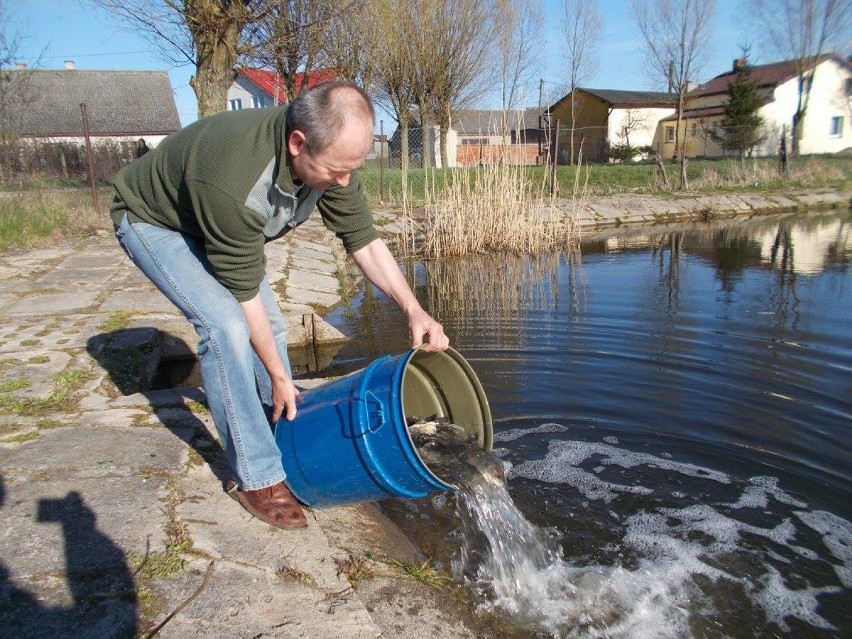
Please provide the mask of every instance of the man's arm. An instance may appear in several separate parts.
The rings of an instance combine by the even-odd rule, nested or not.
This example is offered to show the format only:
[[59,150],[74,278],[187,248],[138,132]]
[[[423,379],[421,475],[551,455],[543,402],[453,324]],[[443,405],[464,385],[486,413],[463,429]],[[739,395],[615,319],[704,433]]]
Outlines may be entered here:
[[269,319],[258,294],[253,299],[240,303],[250,331],[250,338],[251,344],[271,378],[273,410],[272,417],[273,423],[277,422],[286,407],[286,417],[289,421],[296,417],[296,391],[292,381],[287,374],[276,343]]
[[406,316],[412,340],[412,348],[421,347],[424,337],[429,340],[422,350],[431,351],[445,350],[449,345],[449,339],[445,334],[442,326],[423,309],[417,300],[385,243],[380,239],[376,239],[352,254],[353,259],[366,278],[387,295],[392,298]]

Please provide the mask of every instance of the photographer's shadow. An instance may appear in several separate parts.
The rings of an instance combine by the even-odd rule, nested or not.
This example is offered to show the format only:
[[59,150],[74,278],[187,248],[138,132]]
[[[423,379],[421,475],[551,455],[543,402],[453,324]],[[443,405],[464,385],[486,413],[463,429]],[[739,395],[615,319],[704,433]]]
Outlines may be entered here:
[[[0,562],[0,638],[38,637],[42,639],[86,637],[133,638],[137,632],[137,594],[133,577],[122,549],[97,528],[95,514],[77,491],[71,491],[64,499],[39,499],[37,517],[38,523],[60,523],[64,540],[67,585],[74,604],[70,607],[46,605],[25,589],[16,584],[8,567]],[[0,509],[5,501],[5,485],[0,475]]]
[[[199,398],[194,385],[156,390],[151,388],[163,372],[159,368],[163,365],[152,352],[157,342],[162,339],[159,330],[153,327],[139,327],[98,334],[90,338],[87,343],[87,351],[101,366],[122,395],[141,394],[147,398],[154,414],[164,426],[193,449],[208,466],[224,487],[233,478],[223,447],[211,434],[204,423],[189,410],[176,413],[174,401],[163,401],[163,392],[182,397],[184,405]],[[193,351],[185,341],[172,335],[168,335],[172,349],[188,353]],[[177,360],[170,362],[171,367],[178,368],[188,360]]]

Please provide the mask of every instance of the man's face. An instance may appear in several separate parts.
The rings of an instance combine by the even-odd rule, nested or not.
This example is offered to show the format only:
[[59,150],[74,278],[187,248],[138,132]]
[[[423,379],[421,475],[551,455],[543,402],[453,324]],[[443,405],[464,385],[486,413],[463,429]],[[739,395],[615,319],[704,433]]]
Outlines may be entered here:
[[335,184],[342,186],[348,185],[352,171],[361,166],[372,145],[373,136],[370,121],[354,119],[346,123],[338,136],[332,144],[321,152],[312,154],[307,151],[305,136],[299,129],[291,132],[287,140],[293,175],[311,188],[324,190]]

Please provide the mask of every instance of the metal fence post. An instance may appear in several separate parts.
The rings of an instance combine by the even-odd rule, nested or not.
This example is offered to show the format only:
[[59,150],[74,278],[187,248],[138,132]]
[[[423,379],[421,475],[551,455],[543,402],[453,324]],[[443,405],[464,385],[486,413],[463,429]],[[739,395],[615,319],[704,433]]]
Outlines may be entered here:
[[89,125],[86,103],[81,103],[80,106],[82,115],[82,119],[86,149],[86,153],[88,170],[93,206],[95,210],[99,209],[97,190],[95,180],[93,161],[93,156],[89,131]]

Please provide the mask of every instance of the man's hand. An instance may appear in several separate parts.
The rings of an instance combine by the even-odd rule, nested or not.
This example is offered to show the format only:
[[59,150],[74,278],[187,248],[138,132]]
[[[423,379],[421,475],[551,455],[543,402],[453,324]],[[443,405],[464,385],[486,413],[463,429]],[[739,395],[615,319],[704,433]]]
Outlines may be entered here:
[[292,381],[287,375],[282,378],[272,380],[272,423],[276,423],[282,415],[286,408],[286,419],[291,422],[295,417],[297,412],[296,403],[298,394]]
[[[367,279],[394,300],[406,317],[412,340],[412,348],[422,347],[427,351],[436,351],[445,350],[449,345],[449,338],[445,335],[442,325],[424,311],[415,297],[393,257],[382,239],[377,239],[366,246],[354,252],[352,257]],[[424,347],[424,339],[428,340]]]
[[[419,305],[414,309],[407,313],[408,325],[412,341],[411,348],[418,348],[422,346],[423,351],[444,351],[449,345],[449,339],[444,332],[443,326],[427,313]],[[424,338],[427,339],[424,346]]]
[[277,346],[268,317],[259,295],[241,304],[250,332],[250,338],[251,344],[270,377],[272,389],[272,424],[278,421],[286,408],[286,418],[291,421],[296,415],[296,400],[297,392],[287,372]]

